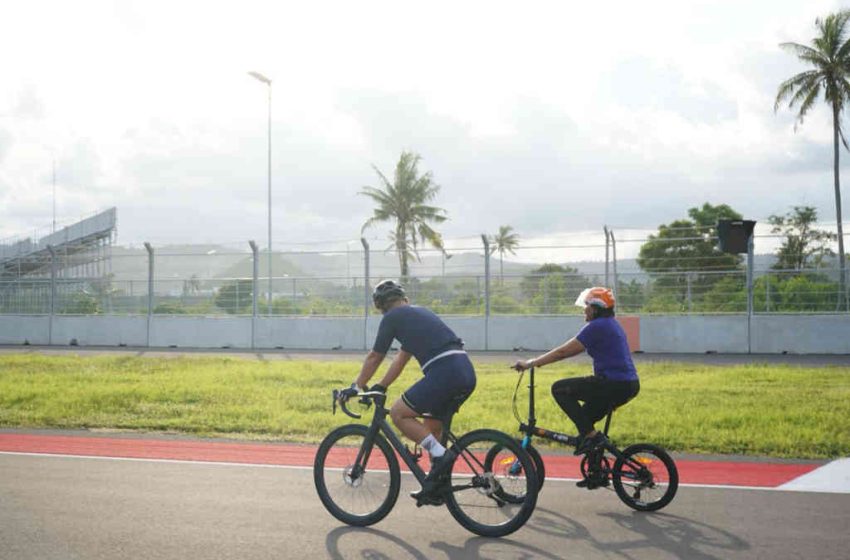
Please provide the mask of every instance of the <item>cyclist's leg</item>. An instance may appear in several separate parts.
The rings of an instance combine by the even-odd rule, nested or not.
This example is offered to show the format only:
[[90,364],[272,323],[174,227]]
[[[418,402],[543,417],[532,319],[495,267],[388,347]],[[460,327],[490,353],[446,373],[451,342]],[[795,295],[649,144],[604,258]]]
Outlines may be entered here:
[[625,404],[635,397],[639,391],[639,381],[600,381],[598,393],[585,402],[584,411],[590,421],[594,424],[605,417],[612,408],[616,408]]
[[593,430],[593,423],[588,416],[586,411],[579,401],[590,401],[599,396],[599,379],[593,376],[570,378],[559,380],[552,385],[552,394],[558,404],[576,426],[581,437]]
[[[404,435],[420,445],[434,455],[433,443],[430,439],[426,444],[426,440],[431,434],[435,438],[437,455],[441,455],[443,451],[441,442],[442,430],[442,410],[445,402],[451,399],[452,384],[440,374],[428,374],[410,387],[392,407],[390,413],[393,422]],[[424,416],[423,420],[419,419]]]
[[428,426],[419,420],[423,413],[410,405],[404,396],[395,401],[390,410],[390,415],[394,424],[403,434],[414,442],[419,443],[428,436],[431,432]]

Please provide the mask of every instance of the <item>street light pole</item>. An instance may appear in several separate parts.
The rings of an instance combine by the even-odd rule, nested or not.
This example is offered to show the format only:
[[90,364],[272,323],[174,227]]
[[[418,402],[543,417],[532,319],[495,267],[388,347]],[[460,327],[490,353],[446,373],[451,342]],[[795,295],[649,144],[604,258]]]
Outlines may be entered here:
[[272,181],[271,152],[272,148],[271,121],[272,110],[271,99],[271,95],[272,81],[268,78],[259,72],[251,71],[249,75],[262,82],[268,86],[268,253],[268,299],[267,303],[268,307],[268,315],[271,316],[272,312],[272,193],[271,189]]

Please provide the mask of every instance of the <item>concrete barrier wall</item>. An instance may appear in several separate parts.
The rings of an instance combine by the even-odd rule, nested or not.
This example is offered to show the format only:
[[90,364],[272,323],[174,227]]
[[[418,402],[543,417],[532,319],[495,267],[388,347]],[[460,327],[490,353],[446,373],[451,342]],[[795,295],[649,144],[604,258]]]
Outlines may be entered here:
[[123,344],[129,346],[143,346],[147,344],[146,334],[147,316],[53,316],[53,345],[69,345],[74,338],[80,346],[100,345],[105,346],[117,346]]
[[[748,353],[747,332],[747,315],[645,315],[640,317],[640,330],[641,350],[648,353],[700,353],[707,352],[730,353]],[[794,319],[790,317],[784,328],[788,331],[794,331]],[[850,317],[845,317],[846,324],[850,326]]]
[[49,316],[0,315],[0,344],[23,344],[27,342],[31,344],[41,345],[45,345],[49,343]]
[[[150,325],[150,347],[252,348],[252,331],[255,348],[315,349],[362,349],[371,347],[381,318],[373,315],[367,322],[361,317],[209,317],[153,316]],[[748,322],[746,315],[645,315],[631,318],[630,328],[639,332],[629,343],[648,353],[746,353],[748,349]],[[445,321],[465,340],[468,350],[511,350],[520,347],[530,350],[545,350],[560,344],[575,334],[583,324],[581,316],[492,316],[486,323],[484,317],[446,316]],[[776,315],[753,316],[750,344],[753,353],[805,353],[850,354],[850,315]],[[54,316],[52,344],[66,346],[74,339],[82,346],[148,346],[147,316]],[[0,344],[17,345],[26,343],[43,345],[49,342],[50,318],[45,316],[0,315]]]
[[757,353],[791,353],[850,354],[850,315],[755,315],[753,319],[753,341],[752,352]]

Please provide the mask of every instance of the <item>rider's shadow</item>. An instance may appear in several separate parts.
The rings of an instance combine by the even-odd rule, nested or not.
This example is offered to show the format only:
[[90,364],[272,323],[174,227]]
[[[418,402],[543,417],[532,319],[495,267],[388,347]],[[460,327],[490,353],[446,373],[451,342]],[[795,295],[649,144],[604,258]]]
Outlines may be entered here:
[[608,542],[597,542],[594,547],[600,550],[624,554],[628,550],[643,548],[651,548],[665,551],[676,557],[692,560],[714,560],[727,558],[730,552],[738,552],[750,549],[750,544],[733,533],[702,522],[664,513],[643,513],[639,512],[621,513],[609,513],[599,514],[609,518],[623,528],[639,535],[643,538],[616,543]]
[[451,560],[466,560],[472,558],[488,558],[488,547],[492,547],[492,551],[500,557],[508,556],[519,559],[536,558],[559,560],[563,557],[534,546],[518,542],[505,537],[499,538],[474,537],[467,540],[462,547],[445,542],[432,542],[431,547],[444,553]]
[[[368,527],[346,527],[335,528],[326,537],[326,547],[329,558],[336,560],[353,557],[374,560],[395,560],[401,558],[411,558],[417,560],[428,560],[429,556],[423,553],[403,540],[386,532]],[[362,539],[367,545],[360,548],[358,543],[345,543],[346,553],[345,557],[340,551],[340,540],[345,536],[368,536],[368,539]]]

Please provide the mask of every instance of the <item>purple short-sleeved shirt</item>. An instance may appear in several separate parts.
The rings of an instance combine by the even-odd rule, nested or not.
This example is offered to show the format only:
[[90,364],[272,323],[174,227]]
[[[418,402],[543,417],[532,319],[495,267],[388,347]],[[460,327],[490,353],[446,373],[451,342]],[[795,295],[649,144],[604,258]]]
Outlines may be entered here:
[[625,332],[614,317],[599,317],[585,324],[576,336],[593,360],[594,375],[611,381],[630,381],[637,380],[638,376],[630,354]]

